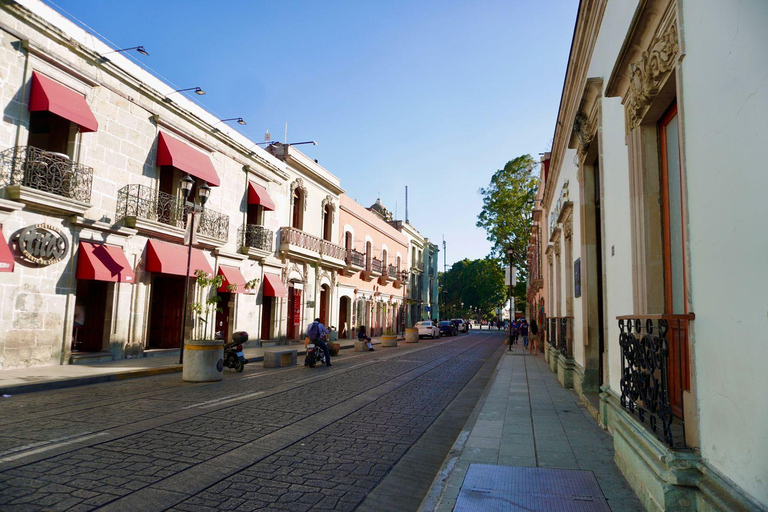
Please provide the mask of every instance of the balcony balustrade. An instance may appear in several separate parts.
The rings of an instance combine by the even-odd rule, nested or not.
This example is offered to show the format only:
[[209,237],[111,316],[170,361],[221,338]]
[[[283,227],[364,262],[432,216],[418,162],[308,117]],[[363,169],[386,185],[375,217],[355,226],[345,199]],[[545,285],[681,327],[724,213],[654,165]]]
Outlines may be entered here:
[[325,240],[321,240],[321,249],[320,253],[329,257],[339,260],[345,260],[346,254],[346,250],[342,247],[338,245]]
[[260,225],[246,224],[239,228],[238,235],[239,239],[241,242],[241,247],[255,249],[269,253],[273,251],[273,244],[274,232]]
[[358,269],[358,271],[365,268],[365,254],[360,252],[353,249],[347,250],[346,260],[347,264]]
[[[169,225],[182,229],[186,229],[187,215],[191,210],[190,206],[185,205],[183,201],[174,196],[143,185],[133,184],[121,188],[118,192],[116,216],[118,220],[133,220],[128,223],[135,223],[135,219],[147,220]],[[196,233],[199,235],[208,237],[224,242],[228,239],[229,217],[213,210],[206,208],[200,213]]]
[[393,265],[389,265],[387,269],[387,275],[390,280],[394,280],[398,279],[398,274],[397,267]]
[[297,251],[296,255],[302,257],[312,257],[311,253],[316,253],[323,256],[327,262],[329,258],[338,261],[338,266],[332,261],[332,266],[337,266],[343,268],[342,262],[345,262],[347,251],[342,247],[292,227],[282,227],[280,230],[280,236],[281,250],[292,251],[292,246],[299,249],[311,252],[308,254],[301,254],[301,251]]
[[619,340],[622,356],[622,370],[620,384],[621,395],[620,400],[621,405],[647,427],[662,441],[674,448],[685,448],[683,394],[689,387],[688,348],[687,332],[694,315],[670,315],[628,316],[618,317],[620,332]]
[[374,257],[371,261],[371,265],[370,268],[371,272],[380,275],[382,274],[382,262],[381,260]]
[[67,155],[47,151],[31,146],[18,146],[0,152],[0,185],[7,186],[20,186],[27,187],[84,203],[89,203],[91,198],[93,175],[93,168],[71,161]]

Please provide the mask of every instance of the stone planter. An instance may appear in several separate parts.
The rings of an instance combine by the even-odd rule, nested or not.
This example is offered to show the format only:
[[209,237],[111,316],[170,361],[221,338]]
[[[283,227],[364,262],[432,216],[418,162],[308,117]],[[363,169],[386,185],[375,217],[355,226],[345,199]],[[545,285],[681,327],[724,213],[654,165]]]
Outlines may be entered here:
[[184,350],[183,373],[183,381],[190,382],[209,382],[222,380],[223,374],[223,352],[224,340],[191,340],[185,342]]
[[419,332],[417,328],[407,328],[405,331],[405,343],[419,343]]
[[341,347],[340,343],[336,342],[328,342],[327,345],[331,356],[334,357],[338,356]]
[[398,346],[397,339],[397,335],[385,335],[383,336],[382,337],[382,341],[381,346],[384,347],[396,347]]

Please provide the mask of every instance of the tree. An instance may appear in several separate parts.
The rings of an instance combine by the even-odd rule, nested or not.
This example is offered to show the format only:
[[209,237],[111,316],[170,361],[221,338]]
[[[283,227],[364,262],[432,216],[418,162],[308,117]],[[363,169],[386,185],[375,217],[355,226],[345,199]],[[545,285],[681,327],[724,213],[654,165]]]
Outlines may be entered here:
[[495,309],[504,302],[506,295],[503,267],[499,261],[489,257],[483,259],[472,260],[466,259],[454,263],[450,270],[443,274],[442,279],[444,294],[443,310],[449,318],[459,316],[465,317],[470,315],[470,306],[477,309],[486,318],[495,317]]
[[495,172],[487,188],[480,189],[480,193],[483,197],[483,208],[478,217],[477,226],[486,230],[488,240],[493,243],[491,255],[504,261],[509,262],[507,250],[511,249],[513,253],[513,263],[519,270],[519,274],[525,275],[527,249],[532,225],[532,212],[537,189],[537,179],[531,172],[537,164],[530,155],[523,155],[508,162],[502,169]]

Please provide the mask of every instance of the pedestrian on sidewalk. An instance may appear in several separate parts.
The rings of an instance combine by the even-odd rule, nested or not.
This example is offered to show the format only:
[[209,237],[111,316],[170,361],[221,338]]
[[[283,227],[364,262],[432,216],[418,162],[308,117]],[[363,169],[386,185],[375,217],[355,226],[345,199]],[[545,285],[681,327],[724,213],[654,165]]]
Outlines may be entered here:
[[517,339],[519,331],[519,324],[517,320],[514,320],[511,325],[511,333],[512,342],[513,344],[517,344]]
[[359,341],[365,341],[368,351],[374,351],[374,348],[372,347],[371,338],[367,336],[366,331],[366,327],[363,325],[361,325],[358,331],[357,336]]
[[524,318],[521,322],[520,329],[520,333],[522,337],[524,346],[524,348],[528,348],[529,346],[529,341],[528,334],[529,330],[528,325],[525,319]]
[[532,350],[534,356],[538,354],[538,327],[535,319],[532,318],[530,325],[530,343],[529,354]]

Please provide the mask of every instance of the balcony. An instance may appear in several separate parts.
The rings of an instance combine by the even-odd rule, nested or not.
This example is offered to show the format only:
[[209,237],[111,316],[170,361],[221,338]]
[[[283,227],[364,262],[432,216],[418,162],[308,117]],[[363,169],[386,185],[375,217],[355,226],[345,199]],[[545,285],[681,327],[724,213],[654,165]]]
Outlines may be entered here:
[[660,440],[673,448],[685,448],[684,393],[690,390],[690,372],[688,362],[688,335],[691,321],[695,318],[693,314],[680,315],[621,316],[617,318],[620,331],[619,339],[622,363],[620,386],[621,393],[620,404]]
[[[190,211],[190,207],[174,196],[143,185],[133,184],[124,187],[118,191],[117,208],[116,215],[118,220],[122,220],[125,225],[158,236],[174,239],[183,239],[186,227],[187,215]],[[229,217],[210,209],[204,209],[199,219],[196,232],[199,242],[205,245],[216,246],[224,245],[228,239]]]
[[315,261],[320,260],[324,266],[340,269],[344,269],[346,265],[346,251],[343,247],[291,227],[282,227],[280,230],[280,251],[286,253],[291,257],[297,258],[309,261]]
[[258,259],[263,259],[273,252],[273,244],[274,232],[260,225],[246,224],[239,228],[238,233],[238,238],[240,241],[241,253],[256,257]]
[[32,146],[18,146],[0,152],[0,185],[5,186],[8,197],[34,206],[37,209],[59,213],[82,215],[91,207],[90,203],[93,177],[93,168],[71,161],[68,155],[46,151]]
[[382,261],[376,258],[371,258],[369,268],[363,271],[362,275],[363,279],[367,281],[371,281],[381,276],[382,274]]
[[382,274],[379,278],[379,284],[385,285],[391,282],[395,281],[397,274],[397,270],[395,266],[383,264],[382,267]]
[[365,255],[362,253],[353,249],[347,251],[345,260],[346,264],[345,268],[343,270],[344,275],[349,277],[355,274],[355,273],[363,271],[365,268]]
[[393,282],[394,287],[398,289],[402,287],[408,279],[408,275],[407,271],[397,272],[396,268],[395,270],[396,270],[394,275],[395,277],[394,284]]

